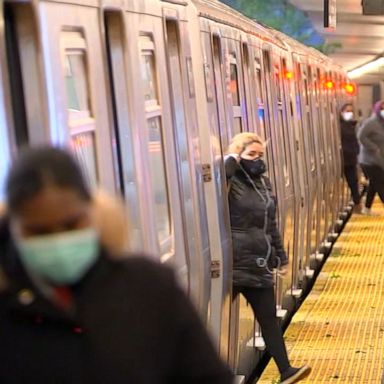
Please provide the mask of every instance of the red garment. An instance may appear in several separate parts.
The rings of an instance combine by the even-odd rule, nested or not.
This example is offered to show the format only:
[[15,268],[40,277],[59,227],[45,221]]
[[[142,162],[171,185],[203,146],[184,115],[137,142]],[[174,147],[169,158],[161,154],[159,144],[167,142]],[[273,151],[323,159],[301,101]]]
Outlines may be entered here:
[[73,296],[71,290],[66,287],[63,286],[59,287],[55,287],[54,290],[54,295],[55,303],[56,303],[62,308],[66,310],[67,310],[72,306],[73,300]]

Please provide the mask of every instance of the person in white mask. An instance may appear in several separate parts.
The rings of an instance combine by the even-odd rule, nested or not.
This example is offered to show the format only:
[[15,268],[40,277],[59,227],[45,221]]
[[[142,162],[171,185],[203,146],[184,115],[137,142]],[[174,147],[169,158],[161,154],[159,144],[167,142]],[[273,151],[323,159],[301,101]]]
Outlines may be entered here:
[[359,151],[359,146],[356,135],[356,128],[357,122],[354,115],[354,109],[352,103],[345,103],[340,110],[340,128],[343,159],[343,164],[344,174],[348,184],[354,205],[353,211],[356,213],[361,213],[360,195],[359,191],[357,169],[357,158]]
[[72,384],[117,384],[124,383],[147,384],[187,383],[192,384],[232,384],[233,375],[219,358],[202,323],[192,305],[178,284],[171,269],[139,255],[126,258],[111,257],[111,252],[103,244],[97,220],[93,218],[92,198],[79,166],[70,154],[64,150],[50,147],[28,149],[16,159],[10,171],[6,184],[6,210],[0,224],[0,384],[30,383],[49,384],[53,383]]
[[369,180],[366,202],[362,212],[369,215],[372,215],[371,208],[375,193],[378,193],[380,199],[384,204],[384,101],[380,100],[374,104],[372,115],[361,125],[358,131],[358,137],[360,144],[359,162],[365,174]]

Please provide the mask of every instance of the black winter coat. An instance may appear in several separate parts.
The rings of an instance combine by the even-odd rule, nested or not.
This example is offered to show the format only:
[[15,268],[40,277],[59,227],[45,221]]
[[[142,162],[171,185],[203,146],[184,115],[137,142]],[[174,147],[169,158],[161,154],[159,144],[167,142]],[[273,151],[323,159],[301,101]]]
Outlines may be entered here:
[[241,168],[233,157],[228,157],[225,162],[227,177],[229,185],[229,203],[233,248],[233,282],[235,286],[257,287],[264,288],[273,286],[273,279],[272,268],[289,263],[288,262],[276,221],[276,203],[271,194],[271,185],[269,179],[263,176],[252,179],[254,186],[249,180],[246,173]]
[[232,384],[232,374],[218,358],[203,326],[191,304],[177,284],[171,270],[141,257],[135,257],[122,261],[112,261],[103,254],[81,283],[71,288],[76,308],[72,314],[61,310],[43,295],[39,291],[28,277],[18,259],[7,225],[3,222],[0,226],[0,264],[2,275],[0,279],[0,384],[7,384],[177,384],[213,384]]
[[343,156],[343,163],[348,166],[357,164],[357,158],[359,151],[359,145],[356,134],[356,127],[357,121],[347,121],[340,119],[341,140]]

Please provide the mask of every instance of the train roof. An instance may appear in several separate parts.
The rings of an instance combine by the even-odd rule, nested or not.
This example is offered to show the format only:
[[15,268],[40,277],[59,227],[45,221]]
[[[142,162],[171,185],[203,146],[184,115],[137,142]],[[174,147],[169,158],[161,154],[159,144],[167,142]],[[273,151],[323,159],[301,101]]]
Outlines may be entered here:
[[[276,40],[268,28],[248,18],[241,13],[217,0],[192,0],[192,2],[195,6],[200,16],[210,19],[214,21],[220,22],[256,36],[266,41],[272,42],[276,44]],[[280,45],[283,45],[279,42]]]
[[266,41],[268,41],[285,49],[289,49],[293,52],[304,55],[308,55],[322,62],[327,62],[331,65],[336,67],[341,71],[341,67],[337,65],[328,57],[314,48],[309,47],[287,35],[281,32],[263,24],[258,21],[250,19],[239,12],[224,4],[218,0],[191,0],[192,4],[194,4],[200,16],[219,22],[220,22],[256,36]]

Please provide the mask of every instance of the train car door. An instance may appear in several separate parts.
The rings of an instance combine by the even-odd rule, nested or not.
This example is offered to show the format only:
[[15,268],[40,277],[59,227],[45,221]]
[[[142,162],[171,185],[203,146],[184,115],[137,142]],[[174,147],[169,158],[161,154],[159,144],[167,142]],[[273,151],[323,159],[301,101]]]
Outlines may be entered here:
[[310,240],[311,242],[311,247],[310,251],[314,255],[320,246],[319,239],[319,231],[321,220],[321,206],[322,199],[321,163],[321,141],[319,121],[317,118],[316,107],[316,97],[314,79],[315,81],[316,71],[311,62],[308,62],[306,69],[307,80],[308,84],[308,97],[309,119],[312,129],[311,128],[314,155],[315,159],[316,169],[313,180],[315,188],[313,199],[311,234]]
[[202,233],[203,229],[207,227],[205,211],[199,210],[199,206],[204,208],[204,203],[201,183],[197,186],[195,180],[201,166],[198,155],[195,151],[198,137],[196,117],[195,89],[192,68],[192,59],[189,44],[189,32],[187,22],[179,18],[183,10],[178,11],[168,8],[163,10],[164,18],[165,46],[165,52],[167,59],[174,132],[177,161],[179,186],[181,193],[181,204],[186,245],[188,258],[189,280],[190,293],[195,300],[204,318],[208,317],[208,312],[210,277],[208,273],[210,269],[209,260],[209,240],[206,232]]
[[[226,77],[224,56],[227,49],[218,29],[213,28],[209,37],[208,45],[205,46],[208,51],[206,58],[211,61],[210,65],[212,69],[213,81],[208,81],[210,75],[206,72],[208,106],[213,115],[214,119],[210,128],[210,132],[214,153],[217,208],[222,218],[219,225],[221,237],[225,240],[225,246],[222,250],[221,256],[224,270],[229,272],[232,262],[232,250],[231,246],[229,216],[226,188],[226,179],[223,161],[223,156],[230,139],[230,127],[227,109],[228,94],[224,85]],[[230,360],[230,338],[231,282],[229,273],[224,273],[228,281],[212,280],[212,289],[211,294],[212,308],[211,315],[213,324],[217,324],[215,328],[220,332],[220,352],[225,358]],[[221,317],[215,319],[216,315]],[[220,324],[219,328],[216,327]]]
[[315,141],[316,145],[318,157],[318,202],[317,213],[318,217],[317,224],[317,231],[316,229],[317,236],[316,240],[317,248],[319,249],[326,236],[326,206],[325,208],[326,201],[326,197],[328,193],[328,184],[325,182],[327,175],[325,147],[324,132],[324,126],[320,94],[320,71],[317,65],[313,64],[312,67],[312,83],[313,87],[312,100],[312,110],[313,120],[315,127],[315,133],[317,136]]
[[126,202],[126,214],[130,223],[130,249],[134,251],[137,250],[142,250],[144,241],[143,230],[143,226],[144,216],[141,209],[139,193],[140,175],[137,164],[140,155],[137,150],[138,145],[135,143],[133,127],[135,124],[134,108],[128,85],[134,81],[130,77],[127,47],[127,42],[125,38],[125,19],[122,11],[108,9],[108,5],[106,2],[104,14],[105,42],[110,89],[111,101],[113,132],[113,147],[117,163],[115,166],[117,173],[118,186]]
[[[282,160],[282,170],[280,182],[282,192],[282,198],[278,205],[281,216],[281,230],[284,247],[291,264],[293,259],[294,251],[295,210],[295,204],[294,183],[295,177],[293,173],[293,160],[295,155],[293,139],[293,136],[288,82],[291,80],[287,77],[288,72],[287,61],[283,51],[280,54],[276,53],[274,64],[274,78],[276,90],[277,102],[277,106],[278,130],[277,135],[278,139],[277,143]],[[292,272],[283,279],[277,277],[277,293],[278,291],[277,302],[278,308],[281,309],[282,305],[283,294],[288,291],[292,284]]]
[[16,131],[18,141],[28,141],[31,145],[48,142],[64,145],[70,145],[81,166],[84,170],[89,183],[93,187],[99,182],[107,189],[114,190],[114,184],[111,152],[106,144],[109,138],[101,127],[108,126],[106,119],[106,104],[102,80],[96,95],[94,85],[96,78],[103,79],[102,70],[94,65],[101,53],[98,37],[97,8],[79,6],[79,17],[71,16],[67,5],[50,2],[32,2],[18,1],[7,4],[7,11],[12,21],[18,54],[13,56],[13,60],[18,60],[20,64],[20,78],[13,89],[19,89],[22,96],[17,102],[18,107],[21,112]]
[[306,260],[309,254],[309,244],[308,239],[310,230],[309,217],[309,205],[311,190],[310,180],[310,175],[314,167],[310,152],[308,140],[307,114],[304,100],[306,96],[302,77],[301,62],[303,59],[295,53],[293,56],[294,70],[294,76],[297,81],[295,82],[296,88],[296,99],[294,105],[295,116],[297,116],[296,132],[295,136],[296,140],[296,144],[299,149],[299,171],[302,177],[301,199],[300,206],[300,223],[301,225],[299,233],[299,255],[294,261],[295,265],[293,267],[296,272],[293,277],[293,290],[297,290],[301,285],[301,281]]
[[307,161],[309,162],[308,177],[309,186],[308,205],[308,221],[309,219],[307,237],[308,251],[305,258],[303,268],[310,263],[309,258],[311,254],[315,254],[317,250],[316,247],[317,199],[317,167],[314,138],[314,129],[312,123],[311,117],[309,83],[310,79],[309,76],[307,63],[303,63],[300,67],[301,80],[302,86],[302,94],[303,118],[306,135],[305,136],[307,147]]

